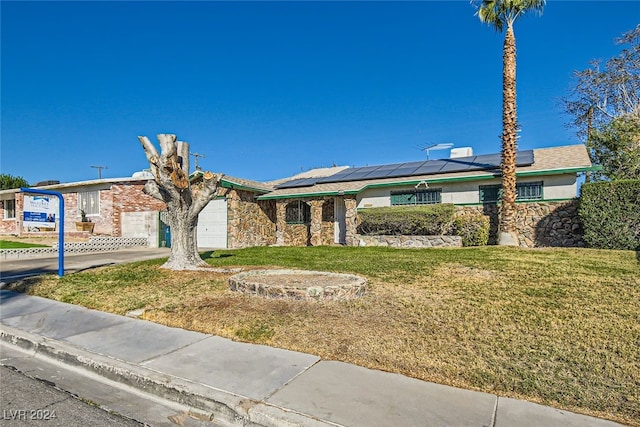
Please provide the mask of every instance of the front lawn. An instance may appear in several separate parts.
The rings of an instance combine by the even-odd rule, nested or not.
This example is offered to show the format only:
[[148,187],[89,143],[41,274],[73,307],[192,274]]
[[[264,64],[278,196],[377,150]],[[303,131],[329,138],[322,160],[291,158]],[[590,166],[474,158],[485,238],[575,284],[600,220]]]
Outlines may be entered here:
[[145,320],[236,339],[315,354],[325,359],[338,360],[445,384],[514,397],[640,426],[640,255],[635,252],[576,249],[529,249],[492,247],[418,250],[344,247],[265,247],[222,251],[204,254],[209,265],[220,268],[234,267],[253,268],[282,267],[350,273],[364,276],[370,281],[366,297],[348,302],[313,302],[269,300],[228,291],[227,280],[231,273],[209,272],[173,272],[157,269],[163,260],[107,267],[57,278],[53,276],[26,280],[14,286],[29,293],[120,314],[143,307]]
[[48,247],[47,245],[27,243],[14,241],[0,240],[0,249],[17,249],[37,247]]

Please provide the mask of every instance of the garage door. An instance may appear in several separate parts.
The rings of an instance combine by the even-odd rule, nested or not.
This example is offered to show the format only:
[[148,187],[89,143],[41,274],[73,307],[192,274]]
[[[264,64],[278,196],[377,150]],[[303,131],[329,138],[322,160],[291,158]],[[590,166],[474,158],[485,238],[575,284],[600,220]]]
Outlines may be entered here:
[[210,201],[199,215],[197,230],[198,248],[227,248],[227,204],[225,199],[218,199]]

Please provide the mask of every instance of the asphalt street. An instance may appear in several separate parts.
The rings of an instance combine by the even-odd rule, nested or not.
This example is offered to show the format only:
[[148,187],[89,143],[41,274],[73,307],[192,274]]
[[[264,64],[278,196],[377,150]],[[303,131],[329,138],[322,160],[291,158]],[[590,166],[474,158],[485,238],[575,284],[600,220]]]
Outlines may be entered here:
[[30,377],[19,371],[0,365],[0,376],[2,383],[0,390],[0,400],[1,404],[0,425],[10,427],[16,426],[37,425],[68,427],[80,426],[113,427],[138,427],[143,425],[137,422],[109,412],[87,402],[83,401],[71,394],[58,388],[52,383]]
[[138,427],[142,426],[165,427],[222,427],[222,425],[205,419],[184,406],[146,394],[81,370],[75,370],[45,358],[41,358],[12,346],[1,344],[0,349],[1,354],[0,361],[0,426],[14,427],[32,425],[71,427],[79,426],[114,427]]

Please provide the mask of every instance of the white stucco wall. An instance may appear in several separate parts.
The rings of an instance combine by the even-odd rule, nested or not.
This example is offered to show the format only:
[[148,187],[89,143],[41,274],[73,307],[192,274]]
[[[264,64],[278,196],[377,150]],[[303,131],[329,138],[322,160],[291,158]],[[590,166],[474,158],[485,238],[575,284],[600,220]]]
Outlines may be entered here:
[[562,175],[556,175],[545,177],[541,177],[538,179],[531,178],[528,180],[533,181],[541,180],[544,182],[543,193],[545,200],[562,199],[567,199],[577,197],[577,178],[575,174],[564,174]]
[[[479,185],[500,185],[500,178],[495,179],[446,183],[435,183],[429,184],[429,188],[442,190],[441,196],[442,203],[465,204],[471,204],[480,203],[479,196]],[[543,182],[543,194],[544,200],[569,199],[577,196],[576,174],[562,174],[558,175],[543,176],[520,178],[517,182]],[[391,205],[390,196],[392,191],[412,190],[416,187],[409,185],[402,186],[365,189],[357,197],[357,208],[384,207]]]

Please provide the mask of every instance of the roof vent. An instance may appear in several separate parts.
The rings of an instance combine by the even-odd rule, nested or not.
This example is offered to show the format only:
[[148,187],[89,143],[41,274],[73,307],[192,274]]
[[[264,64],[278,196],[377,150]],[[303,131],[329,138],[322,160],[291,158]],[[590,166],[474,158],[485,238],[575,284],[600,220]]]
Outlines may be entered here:
[[456,158],[469,157],[473,156],[473,151],[472,147],[458,147],[460,148],[455,148],[451,149],[450,156],[450,158]]
[[144,170],[133,173],[132,177],[134,178],[143,179],[152,179],[155,177],[154,176],[150,170],[146,169]]

